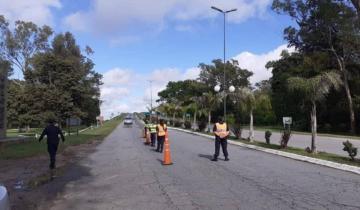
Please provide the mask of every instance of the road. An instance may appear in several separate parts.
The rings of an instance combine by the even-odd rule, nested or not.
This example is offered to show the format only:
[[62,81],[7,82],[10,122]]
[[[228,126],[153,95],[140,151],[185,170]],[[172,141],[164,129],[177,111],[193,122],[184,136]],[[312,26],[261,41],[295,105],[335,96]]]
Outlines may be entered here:
[[204,138],[176,131],[170,131],[170,138],[172,157],[174,165],[168,166],[161,166],[162,154],[156,153],[149,146],[144,146],[140,137],[140,129],[135,126],[131,128],[124,128],[120,126],[98,147],[97,151],[81,162],[82,167],[86,167],[91,171],[89,175],[67,184],[63,192],[59,194],[50,209],[54,210],[73,209],[127,209],[131,210],[210,209],[241,209],[250,210],[264,209],[268,210],[275,209],[317,209],[360,209],[360,176],[350,173],[285,158],[236,146],[229,145],[230,161],[210,162],[214,147],[213,142]]
[[[360,140],[349,139],[337,137],[321,136],[317,136],[316,142],[317,150],[340,155],[343,156],[348,156],[347,152],[343,151],[343,142],[348,140],[356,147],[360,149]],[[292,135],[288,145],[293,147],[304,148],[311,146],[311,135],[294,133]],[[256,141],[265,142],[265,131],[254,130],[254,138]],[[272,144],[279,144],[281,137],[281,133],[277,132],[272,132],[271,141]],[[249,135],[249,130],[243,130],[242,137],[246,139]]]

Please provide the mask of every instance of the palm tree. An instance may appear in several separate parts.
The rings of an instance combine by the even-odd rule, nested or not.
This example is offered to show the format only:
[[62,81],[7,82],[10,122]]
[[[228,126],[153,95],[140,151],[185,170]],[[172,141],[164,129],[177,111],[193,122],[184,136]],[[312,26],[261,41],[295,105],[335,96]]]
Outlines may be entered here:
[[212,131],[211,130],[211,112],[217,107],[221,100],[222,99],[218,97],[212,92],[206,92],[208,93],[203,93],[203,95],[201,97],[202,104],[203,104],[205,108],[203,109],[207,112],[208,120],[208,132]]
[[304,100],[311,104],[311,109],[310,113],[311,121],[311,128],[312,132],[311,145],[311,152],[316,154],[316,146],[317,124],[317,108],[316,103],[324,100],[332,88],[338,89],[342,83],[340,75],[335,72],[327,72],[310,78],[293,77],[288,79],[288,86],[289,90],[301,92],[304,96]]
[[188,106],[188,108],[193,110],[194,111],[193,120],[193,129],[196,130],[197,118],[199,116],[203,116],[207,114],[206,110],[204,108],[203,98],[198,96],[193,96],[195,97],[191,97],[192,104],[191,102]]
[[256,102],[254,93],[250,88],[246,87],[242,88],[240,88],[238,92],[237,90],[233,95],[234,96],[236,101],[240,104],[240,108],[244,111],[249,113],[250,119],[249,140],[252,141],[253,141],[254,137],[253,118],[253,111],[255,108]]

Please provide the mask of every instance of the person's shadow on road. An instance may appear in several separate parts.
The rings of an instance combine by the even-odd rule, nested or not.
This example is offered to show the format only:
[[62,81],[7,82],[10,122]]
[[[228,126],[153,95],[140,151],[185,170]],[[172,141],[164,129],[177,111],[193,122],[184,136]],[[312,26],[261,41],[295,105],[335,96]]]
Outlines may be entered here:
[[202,158],[205,158],[210,160],[214,157],[211,155],[199,154],[198,156]]

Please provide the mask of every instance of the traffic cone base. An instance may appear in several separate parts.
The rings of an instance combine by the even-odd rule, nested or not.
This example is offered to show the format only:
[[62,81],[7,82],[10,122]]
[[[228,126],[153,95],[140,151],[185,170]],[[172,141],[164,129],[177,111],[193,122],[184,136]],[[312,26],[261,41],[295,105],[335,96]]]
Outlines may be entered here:
[[171,165],[173,164],[171,160],[170,144],[169,141],[168,137],[168,133],[166,132],[165,140],[164,145],[164,156],[163,163],[161,164],[166,165]]

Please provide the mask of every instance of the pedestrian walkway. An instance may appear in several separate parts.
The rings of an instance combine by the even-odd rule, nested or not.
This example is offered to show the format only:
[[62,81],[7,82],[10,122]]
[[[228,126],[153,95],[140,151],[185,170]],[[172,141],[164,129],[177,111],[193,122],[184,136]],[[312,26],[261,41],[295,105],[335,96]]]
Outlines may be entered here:
[[[343,156],[348,156],[347,152],[343,151],[343,142],[348,140],[356,147],[360,148],[360,140],[343,138],[339,137],[317,136],[316,141],[317,150],[335,154]],[[311,146],[311,135],[307,134],[303,134],[293,133],[289,142],[288,146],[300,148],[305,148]],[[256,141],[265,142],[265,131],[255,130],[254,133],[254,138]],[[280,132],[272,132],[271,143],[279,145],[280,144],[281,134]],[[249,130],[243,130],[242,134],[242,138],[247,138],[249,135]]]

